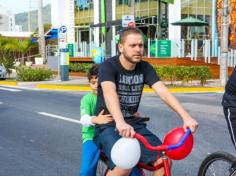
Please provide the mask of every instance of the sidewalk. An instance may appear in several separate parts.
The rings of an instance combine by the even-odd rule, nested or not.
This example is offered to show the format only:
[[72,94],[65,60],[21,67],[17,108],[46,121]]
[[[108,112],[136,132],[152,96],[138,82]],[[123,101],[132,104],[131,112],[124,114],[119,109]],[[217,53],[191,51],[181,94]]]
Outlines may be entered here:
[[[37,82],[25,82],[5,81],[0,81],[0,85],[14,86],[22,88],[34,88],[52,90],[57,90],[84,91],[89,91],[91,90],[88,84],[88,81],[86,77],[72,76],[71,75],[68,81],[61,81],[58,77],[53,80]],[[208,80],[206,84],[202,87],[200,86],[199,81],[194,81],[187,84],[183,86],[181,82],[175,82],[175,86],[170,86],[170,82],[163,82],[170,88],[168,89],[172,92],[194,93],[203,92],[223,92],[225,88],[220,85],[220,80]],[[143,92],[153,92],[152,88],[145,87]]]

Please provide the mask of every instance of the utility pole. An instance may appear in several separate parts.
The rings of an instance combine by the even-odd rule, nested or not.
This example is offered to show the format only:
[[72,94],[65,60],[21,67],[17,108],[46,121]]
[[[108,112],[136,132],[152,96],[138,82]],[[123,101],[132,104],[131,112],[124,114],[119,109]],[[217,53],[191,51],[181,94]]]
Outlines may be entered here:
[[31,29],[31,0],[29,0],[29,4],[28,17],[28,30],[30,33]]
[[130,11],[131,15],[133,15],[135,20],[135,0],[131,0],[131,4]]
[[38,0],[38,33],[39,37],[38,35],[39,39],[39,53],[40,53],[42,58],[43,58],[45,64],[46,59],[45,61],[46,58],[45,53],[45,44],[44,29],[42,14],[43,4],[43,0]]
[[157,29],[158,34],[157,38],[160,39],[161,37],[161,26],[162,12],[162,4],[161,0],[158,0],[158,19],[157,26],[158,24]]
[[[112,56],[112,43],[111,45],[112,37],[112,26],[107,26],[106,29],[105,39],[106,47],[106,58],[108,58]],[[103,2],[105,3],[105,22],[110,21],[112,21],[112,13],[113,5],[114,5],[111,0]]]
[[228,78],[228,67],[227,63],[228,57],[228,39],[229,21],[229,0],[222,0],[222,18],[221,39],[221,54],[220,71],[220,81],[222,86],[225,86],[226,83]]

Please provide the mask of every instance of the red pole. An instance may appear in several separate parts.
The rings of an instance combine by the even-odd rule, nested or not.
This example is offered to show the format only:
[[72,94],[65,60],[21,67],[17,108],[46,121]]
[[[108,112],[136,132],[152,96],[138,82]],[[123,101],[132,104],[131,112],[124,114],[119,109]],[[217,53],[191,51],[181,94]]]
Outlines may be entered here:
[[163,161],[165,173],[165,176],[171,176],[169,164],[168,158],[164,156]]

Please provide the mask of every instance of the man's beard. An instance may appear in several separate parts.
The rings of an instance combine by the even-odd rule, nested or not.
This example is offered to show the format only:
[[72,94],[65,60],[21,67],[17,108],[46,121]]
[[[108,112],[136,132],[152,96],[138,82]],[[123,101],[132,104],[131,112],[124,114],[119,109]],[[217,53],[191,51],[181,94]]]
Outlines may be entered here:
[[[128,52],[124,51],[123,54],[125,59],[129,62],[133,64],[137,64],[139,62],[133,61],[132,57],[131,57],[126,54]],[[140,59],[139,63],[141,61],[142,57],[140,54]]]

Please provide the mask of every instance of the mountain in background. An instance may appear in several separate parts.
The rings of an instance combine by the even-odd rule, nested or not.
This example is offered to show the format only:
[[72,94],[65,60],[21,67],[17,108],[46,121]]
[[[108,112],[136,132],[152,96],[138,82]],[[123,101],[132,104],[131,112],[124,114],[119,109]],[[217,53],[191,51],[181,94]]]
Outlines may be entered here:
[[[28,12],[25,12],[21,13],[15,14],[15,24],[17,25],[21,25],[23,29],[23,31],[28,31]],[[44,24],[51,24],[51,5],[49,4],[43,7],[43,20]],[[33,32],[37,29],[38,25],[38,11],[36,10],[34,10],[30,12],[31,16],[31,32]]]

